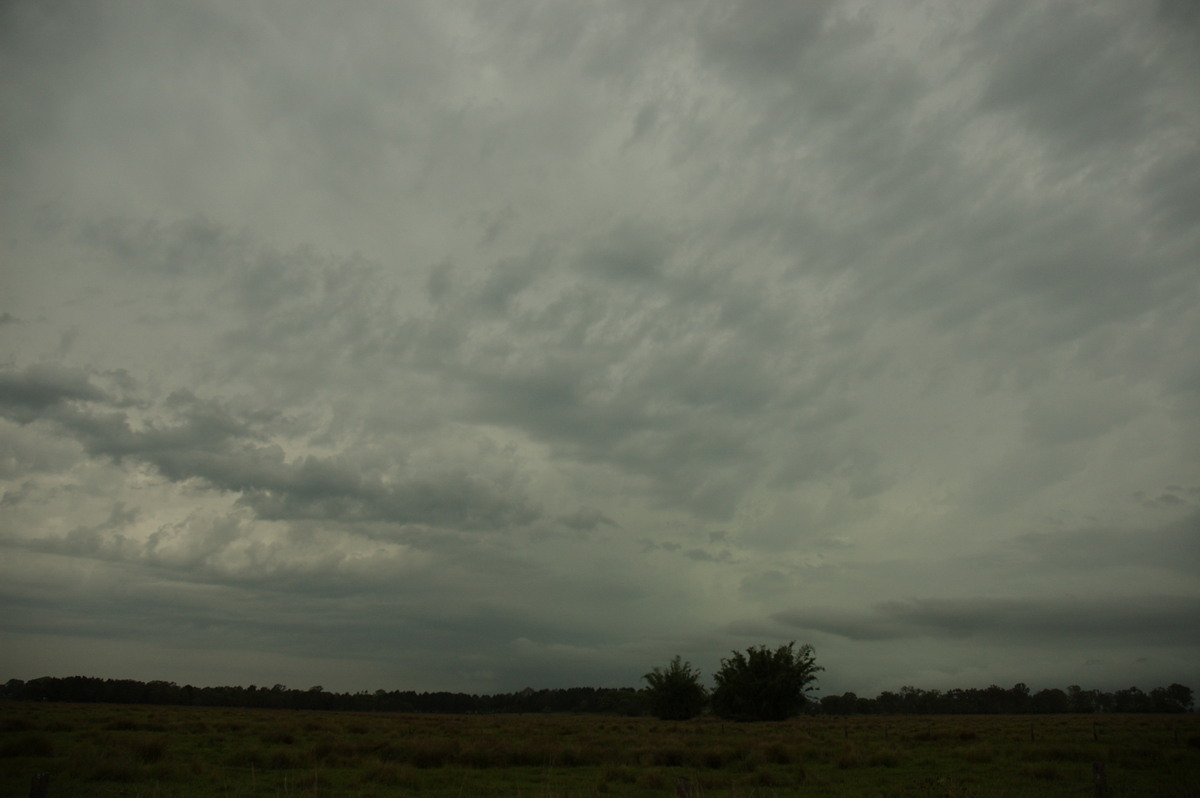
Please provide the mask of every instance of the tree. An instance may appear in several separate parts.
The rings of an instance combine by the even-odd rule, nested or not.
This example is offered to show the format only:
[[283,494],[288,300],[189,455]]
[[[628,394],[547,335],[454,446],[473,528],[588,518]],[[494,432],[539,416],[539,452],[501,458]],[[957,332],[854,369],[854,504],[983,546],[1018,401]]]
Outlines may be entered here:
[[815,664],[813,648],[806,644],[796,650],[794,641],[771,652],[766,646],[751,647],[744,653],[734,652],[731,658],[722,660],[721,668],[715,675],[716,686],[712,695],[712,706],[717,715],[724,718],[742,720],[783,720],[799,712],[806,702],[810,684],[816,679],[816,673],[825,669]]
[[1168,711],[1190,712],[1194,706],[1193,689],[1178,683],[1172,683],[1165,691],[1166,697],[1172,706]]
[[1132,686],[1131,687],[1116,691],[1113,695],[1113,710],[1117,712],[1147,712],[1151,710],[1151,699],[1139,688]]
[[1054,688],[1050,688],[1039,691],[1031,697],[1032,710],[1037,713],[1067,713],[1070,709],[1070,699],[1066,693],[1060,689]]
[[1167,688],[1159,687],[1153,689],[1150,694],[1150,699],[1152,711],[1173,713],[1182,712],[1190,712],[1194,703],[1192,690],[1184,685],[1174,683]]
[[1093,713],[1096,709],[1096,690],[1085,690],[1080,686],[1075,683],[1067,687],[1068,703],[1068,711],[1074,713]]
[[851,692],[847,692],[840,696],[830,695],[822,697],[820,701],[820,706],[823,714],[830,715],[849,715],[857,713],[859,700],[855,693]]
[[676,655],[665,669],[656,668],[642,677],[648,684],[647,693],[649,697],[650,709],[654,715],[663,720],[685,720],[697,716],[704,708],[707,698],[707,692],[699,681],[700,674],[698,670],[693,669],[690,663],[682,661],[680,656]]

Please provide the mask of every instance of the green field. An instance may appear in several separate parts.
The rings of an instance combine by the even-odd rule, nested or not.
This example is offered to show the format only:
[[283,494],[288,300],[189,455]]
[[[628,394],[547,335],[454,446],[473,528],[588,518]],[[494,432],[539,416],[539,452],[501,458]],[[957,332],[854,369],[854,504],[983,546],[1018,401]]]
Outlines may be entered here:
[[674,796],[680,788],[698,796],[1094,796],[1093,763],[1103,763],[1110,796],[1200,796],[1200,715],[1095,715],[802,718],[782,723],[740,724],[707,719],[675,723],[648,719],[587,716],[442,716],[12,702],[0,704],[0,796],[27,796],[34,773],[50,772],[49,796],[309,798],[320,796]]

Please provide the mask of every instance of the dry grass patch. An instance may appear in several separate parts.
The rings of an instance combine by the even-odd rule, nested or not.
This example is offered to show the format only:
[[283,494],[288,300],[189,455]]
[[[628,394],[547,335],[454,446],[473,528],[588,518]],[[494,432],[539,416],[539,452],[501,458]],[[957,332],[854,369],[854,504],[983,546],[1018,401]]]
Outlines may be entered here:
[[[1183,796],[1200,780],[1200,750],[1188,742],[1200,736],[1200,717],[1102,717],[804,718],[781,723],[736,724],[707,719],[678,723],[645,719],[545,716],[429,716],[187,708],[135,709],[94,705],[0,704],[0,795],[27,795],[31,771],[53,772],[52,795],[181,798],[381,798],[400,795],[443,796],[485,795],[512,798],[609,795],[671,796],[678,778],[688,778],[695,797],[724,798],[873,795],[1008,798],[1024,795],[1089,795],[1091,761],[1105,761],[1113,796]],[[1097,721],[1099,742],[1093,740],[1092,727]]]

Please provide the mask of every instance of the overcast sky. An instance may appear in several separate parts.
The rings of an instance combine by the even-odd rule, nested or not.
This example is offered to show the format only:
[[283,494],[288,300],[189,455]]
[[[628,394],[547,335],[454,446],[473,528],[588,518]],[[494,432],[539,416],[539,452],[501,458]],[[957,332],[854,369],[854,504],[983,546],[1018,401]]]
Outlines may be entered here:
[[823,693],[990,685],[1149,687],[1200,680],[1200,13],[1183,0],[675,2],[50,2],[12,0],[0,9],[0,679],[79,674],[195,683],[501,692],[530,687],[639,685],[641,674],[681,653],[709,677],[730,651],[797,640],[815,645]]

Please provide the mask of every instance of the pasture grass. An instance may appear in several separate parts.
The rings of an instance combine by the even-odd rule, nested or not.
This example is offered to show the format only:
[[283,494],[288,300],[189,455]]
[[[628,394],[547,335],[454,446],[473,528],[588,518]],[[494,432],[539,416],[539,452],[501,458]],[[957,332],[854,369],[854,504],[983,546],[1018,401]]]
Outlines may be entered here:
[[1200,715],[1100,715],[801,718],[781,723],[742,724],[706,719],[675,723],[649,719],[584,716],[467,716],[364,714],[275,710],[0,702],[0,795],[25,796],[35,772],[51,773],[49,795],[142,798],[368,798],[388,796],[510,796],[514,798],[567,798],[573,796],[672,796],[685,787],[692,798],[750,798],[754,796],[885,796],[897,798],[1008,798],[1014,796],[1094,796],[1093,763],[1104,763],[1110,797],[1176,798],[1200,795]]

